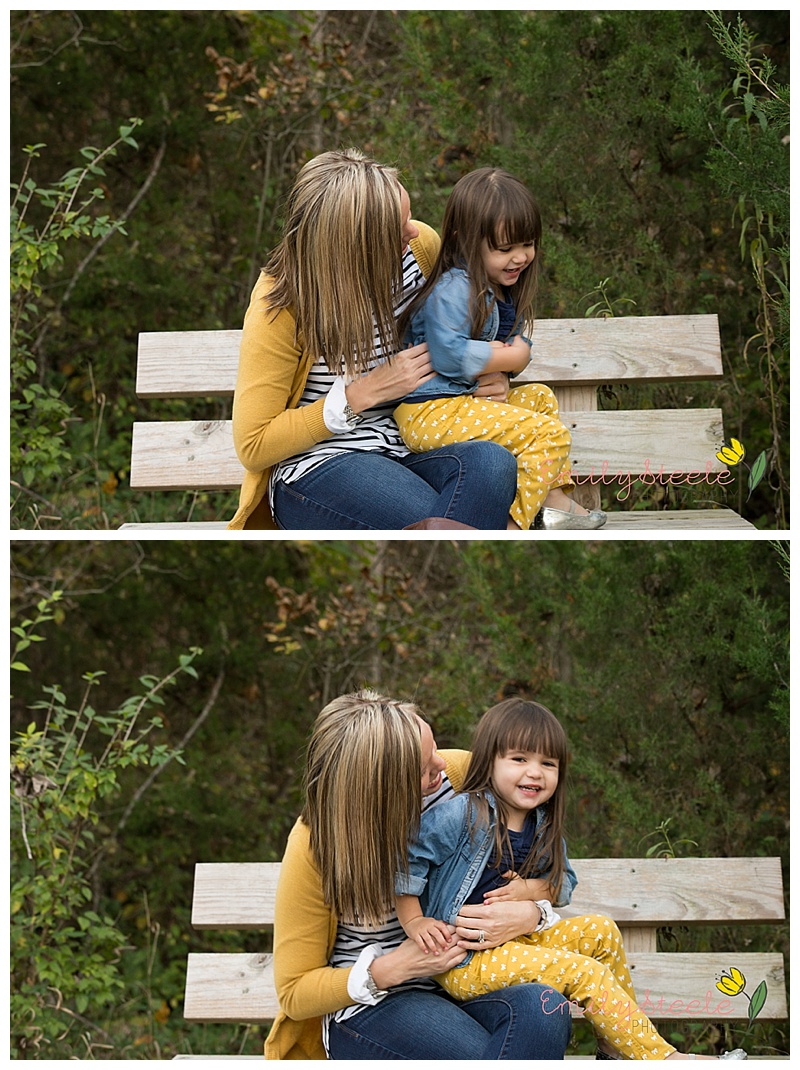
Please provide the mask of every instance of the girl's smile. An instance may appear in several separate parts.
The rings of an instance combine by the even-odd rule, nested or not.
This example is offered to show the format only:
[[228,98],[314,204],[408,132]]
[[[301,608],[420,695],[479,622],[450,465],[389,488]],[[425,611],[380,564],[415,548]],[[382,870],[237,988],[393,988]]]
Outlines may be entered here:
[[516,282],[520,275],[533,261],[535,257],[535,248],[533,242],[520,243],[501,247],[496,249],[489,246],[488,242],[484,239],[481,248],[481,256],[484,269],[489,280],[495,286],[510,288]]
[[507,807],[508,827],[515,831],[520,831],[528,814],[551,798],[558,786],[559,764],[556,759],[534,752],[518,750],[495,756],[492,774],[492,786],[496,795]]

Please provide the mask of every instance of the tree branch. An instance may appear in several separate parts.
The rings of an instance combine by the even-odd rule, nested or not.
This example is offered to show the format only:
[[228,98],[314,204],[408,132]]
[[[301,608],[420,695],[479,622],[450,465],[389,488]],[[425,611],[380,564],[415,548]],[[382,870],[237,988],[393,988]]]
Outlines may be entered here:
[[[175,753],[183,750],[193,736],[208,717],[215,704],[225,678],[224,666],[220,670],[215,681],[208,699],[201,712],[187,731],[175,749]],[[132,797],[121,818],[115,830],[115,835],[118,836],[124,828],[135,806],[157,777],[167,766],[174,756],[173,754],[161,765],[156,767],[145,781],[141,784]]]

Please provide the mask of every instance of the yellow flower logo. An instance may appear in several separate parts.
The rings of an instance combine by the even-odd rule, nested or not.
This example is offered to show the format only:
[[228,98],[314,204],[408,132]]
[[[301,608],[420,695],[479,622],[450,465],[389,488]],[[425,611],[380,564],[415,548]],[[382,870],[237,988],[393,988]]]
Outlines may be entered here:
[[744,992],[749,1001],[748,1014],[748,1030],[753,1022],[763,1009],[767,999],[768,990],[766,980],[762,980],[751,997],[745,992],[746,979],[740,970],[732,966],[727,973],[723,971],[722,977],[716,983],[717,989],[727,996],[734,997]]
[[723,445],[721,449],[716,455],[718,459],[727,466],[734,467],[740,463],[744,459],[745,453],[745,449],[739,440],[732,438],[730,444]]
[[731,967],[729,973],[723,973],[722,978],[716,983],[716,987],[724,994],[730,996],[735,996],[741,993],[745,989],[746,980],[743,974],[736,967]]
[[[743,462],[746,452],[744,447],[739,440],[732,438],[729,444],[724,444],[716,454],[717,459],[727,466],[732,468]],[[764,477],[767,469],[767,454],[766,450],[759,454],[752,466],[745,465],[749,472],[748,481],[748,501],[754,490]]]

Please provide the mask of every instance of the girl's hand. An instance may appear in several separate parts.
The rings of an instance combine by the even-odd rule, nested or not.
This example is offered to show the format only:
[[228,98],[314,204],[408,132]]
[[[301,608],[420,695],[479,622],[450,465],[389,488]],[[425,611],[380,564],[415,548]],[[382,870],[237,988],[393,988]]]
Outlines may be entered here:
[[[487,947],[494,947],[523,935],[534,931],[540,919],[541,911],[533,902],[506,900],[474,905],[465,903],[456,919],[456,932],[459,938],[460,947],[467,950],[481,950]],[[481,942],[478,935],[482,932],[485,939]]]
[[346,386],[345,391],[348,402],[354,412],[359,413],[382,403],[400,399],[423,383],[434,377],[435,373],[431,365],[426,342],[402,351]]
[[452,927],[441,921],[431,918],[420,916],[407,923],[405,927],[407,932],[426,953],[431,952],[439,956],[441,950],[446,950],[451,944]]
[[489,891],[484,896],[484,902],[513,901],[533,901],[543,899],[552,899],[552,892],[546,880],[530,878],[522,879],[514,871],[509,871],[501,875],[510,882],[506,886]]
[[370,972],[377,987],[384,990],[414,978],[432,977],[448,970],[463,960],[464,952],[460,946],[454,928],[450,925],[449,947],[438,955],[432,955],[422,950],[415,940],[408,938],[395,949],[375,959],[370,967]]
[[473,396],[488,398],[494,401],[506,402],[508,398],[509,386],[509,377],[505,372],[491,372],[478,376],[478,385]]

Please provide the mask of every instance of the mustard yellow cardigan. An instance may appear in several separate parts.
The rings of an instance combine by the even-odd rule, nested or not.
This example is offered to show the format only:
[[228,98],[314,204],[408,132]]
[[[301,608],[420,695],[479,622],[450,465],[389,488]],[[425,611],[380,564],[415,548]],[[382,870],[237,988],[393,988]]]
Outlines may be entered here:
[[[233,407],[233,436],[236,452],[246,470],[240,494],[239,508],[227,527],[231,530],[277,528],[269,507],[267,488],[273,465],[333,436],[323,421],[324,398],[298,408],[312,362],[311,355],[297,343],[295,318],[291,311],[284,309],[275,316],[265,310],[265,301],[274,281],[262,273],[254,287],[244,321]],[[420,235],[409,244],[425,277],[432,269],[440,243],[438,235],[427,224],[416,222]]]
[[[335,968],[327,965],[337,932],[337,918],[323,900],[320,874],[311,856],[308,827],[298,819],[289,836],[283,860],[276,894],[274,956],[274,974],[280,1009],[265,1044],[265,1054],[267,1059],[325,1059],[326,1055],[322,1042],[321,1019],[323,1015],[354,1004],[346,989],[351,968]],[[440,752],[446,763],[447,775],[455,790],[459,790],[469,762],[470,752],[454,750]]]

